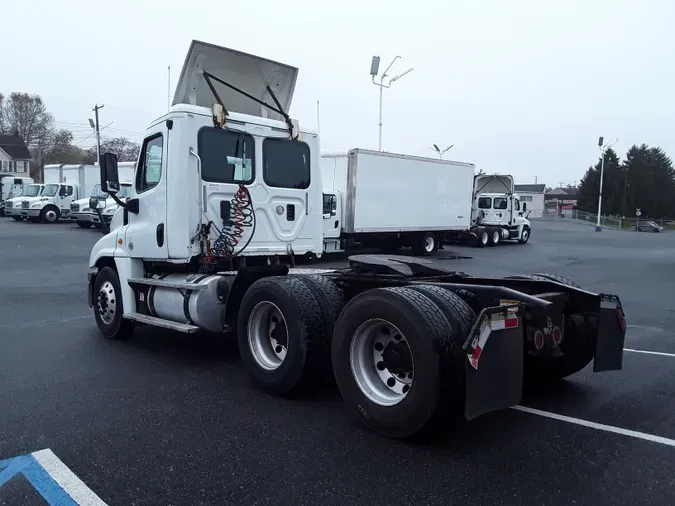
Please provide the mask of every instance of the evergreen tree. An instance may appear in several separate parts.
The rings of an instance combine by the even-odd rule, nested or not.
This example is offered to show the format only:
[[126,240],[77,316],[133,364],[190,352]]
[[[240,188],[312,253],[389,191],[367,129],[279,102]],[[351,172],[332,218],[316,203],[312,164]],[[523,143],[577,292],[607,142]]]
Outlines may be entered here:
[[[605,153],[603,180],[603,195],[602,214],[616,214],[620,212],[623,202],[619,197],[621,194],[620,188],[622,188],[624,179],[624,170],[616,153],[612,148],[608,148]],[[597,213],[600,177],[600,172],[602,160],[600,158],[595,166],[589,167],[579,183],[579,196],[577,204],[578,209],[593,213]]]

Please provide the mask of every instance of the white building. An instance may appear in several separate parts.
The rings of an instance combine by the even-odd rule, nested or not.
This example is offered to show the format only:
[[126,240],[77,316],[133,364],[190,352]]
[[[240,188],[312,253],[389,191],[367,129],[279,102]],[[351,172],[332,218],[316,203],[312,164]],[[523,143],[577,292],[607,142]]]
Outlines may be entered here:
[[527,211],[531,211],[529,215],[530,218],[542,218],[544,211],[545,184],[522,184],[520,185],[515,185],[515,192],[519,195],[521,203],[527,203]]
[[0,135],[0,176],[29,176],[30,170],[30,165],[31,157],[24,141],[17,133],[9,135]]

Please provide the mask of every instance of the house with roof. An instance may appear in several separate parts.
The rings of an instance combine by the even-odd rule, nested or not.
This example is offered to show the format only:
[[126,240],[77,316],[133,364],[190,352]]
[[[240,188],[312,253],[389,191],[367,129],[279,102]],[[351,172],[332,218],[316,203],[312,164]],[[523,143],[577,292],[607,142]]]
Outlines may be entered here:
[[0,135],[0,176],[30,176],[30,171],[31,155],[22,137],[16,132],[8,135]]
[[545,194],[545,206],[548,214],[565,215],[571,215],[573,211],[576,207],[579,196],[579,188],[569,185],[566,187],[559,187],[551,189]]
[[515,191],[520,198],[520,203],[527,203],[527,210],[530,211],[529,218],[542,218],[544,211],[545,184],[515,184]]

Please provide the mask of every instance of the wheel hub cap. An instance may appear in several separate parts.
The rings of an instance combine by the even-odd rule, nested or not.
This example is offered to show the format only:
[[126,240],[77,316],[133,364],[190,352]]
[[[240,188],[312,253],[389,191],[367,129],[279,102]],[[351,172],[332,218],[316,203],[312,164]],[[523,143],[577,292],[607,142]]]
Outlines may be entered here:
[[111,282],[107,281],[102,284],[97,295],[97,309],[102,321],[106,324],[111,324],[116,314],[116,299],[114,287]]
[[248,328],[248,342],[253,358],[260,367],[269,371],[274,370],[281,366],[287,353],[288,343],[288,329],[283,315],[280,310],[274,303],[267,301],[261,301],[253,309],[249,317]]

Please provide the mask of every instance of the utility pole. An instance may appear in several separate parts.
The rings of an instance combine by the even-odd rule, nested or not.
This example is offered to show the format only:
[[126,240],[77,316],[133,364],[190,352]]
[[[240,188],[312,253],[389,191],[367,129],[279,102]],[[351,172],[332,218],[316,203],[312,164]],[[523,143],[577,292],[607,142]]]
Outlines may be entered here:
[[96,104],[93,110],[95,114],[95,131],[96,135],[97,155],[97,160],[100,166],[100,138],[99,117],[99,112],[98,114],[99,109],[103,108],[104,106],[103,104],[101,105]]

